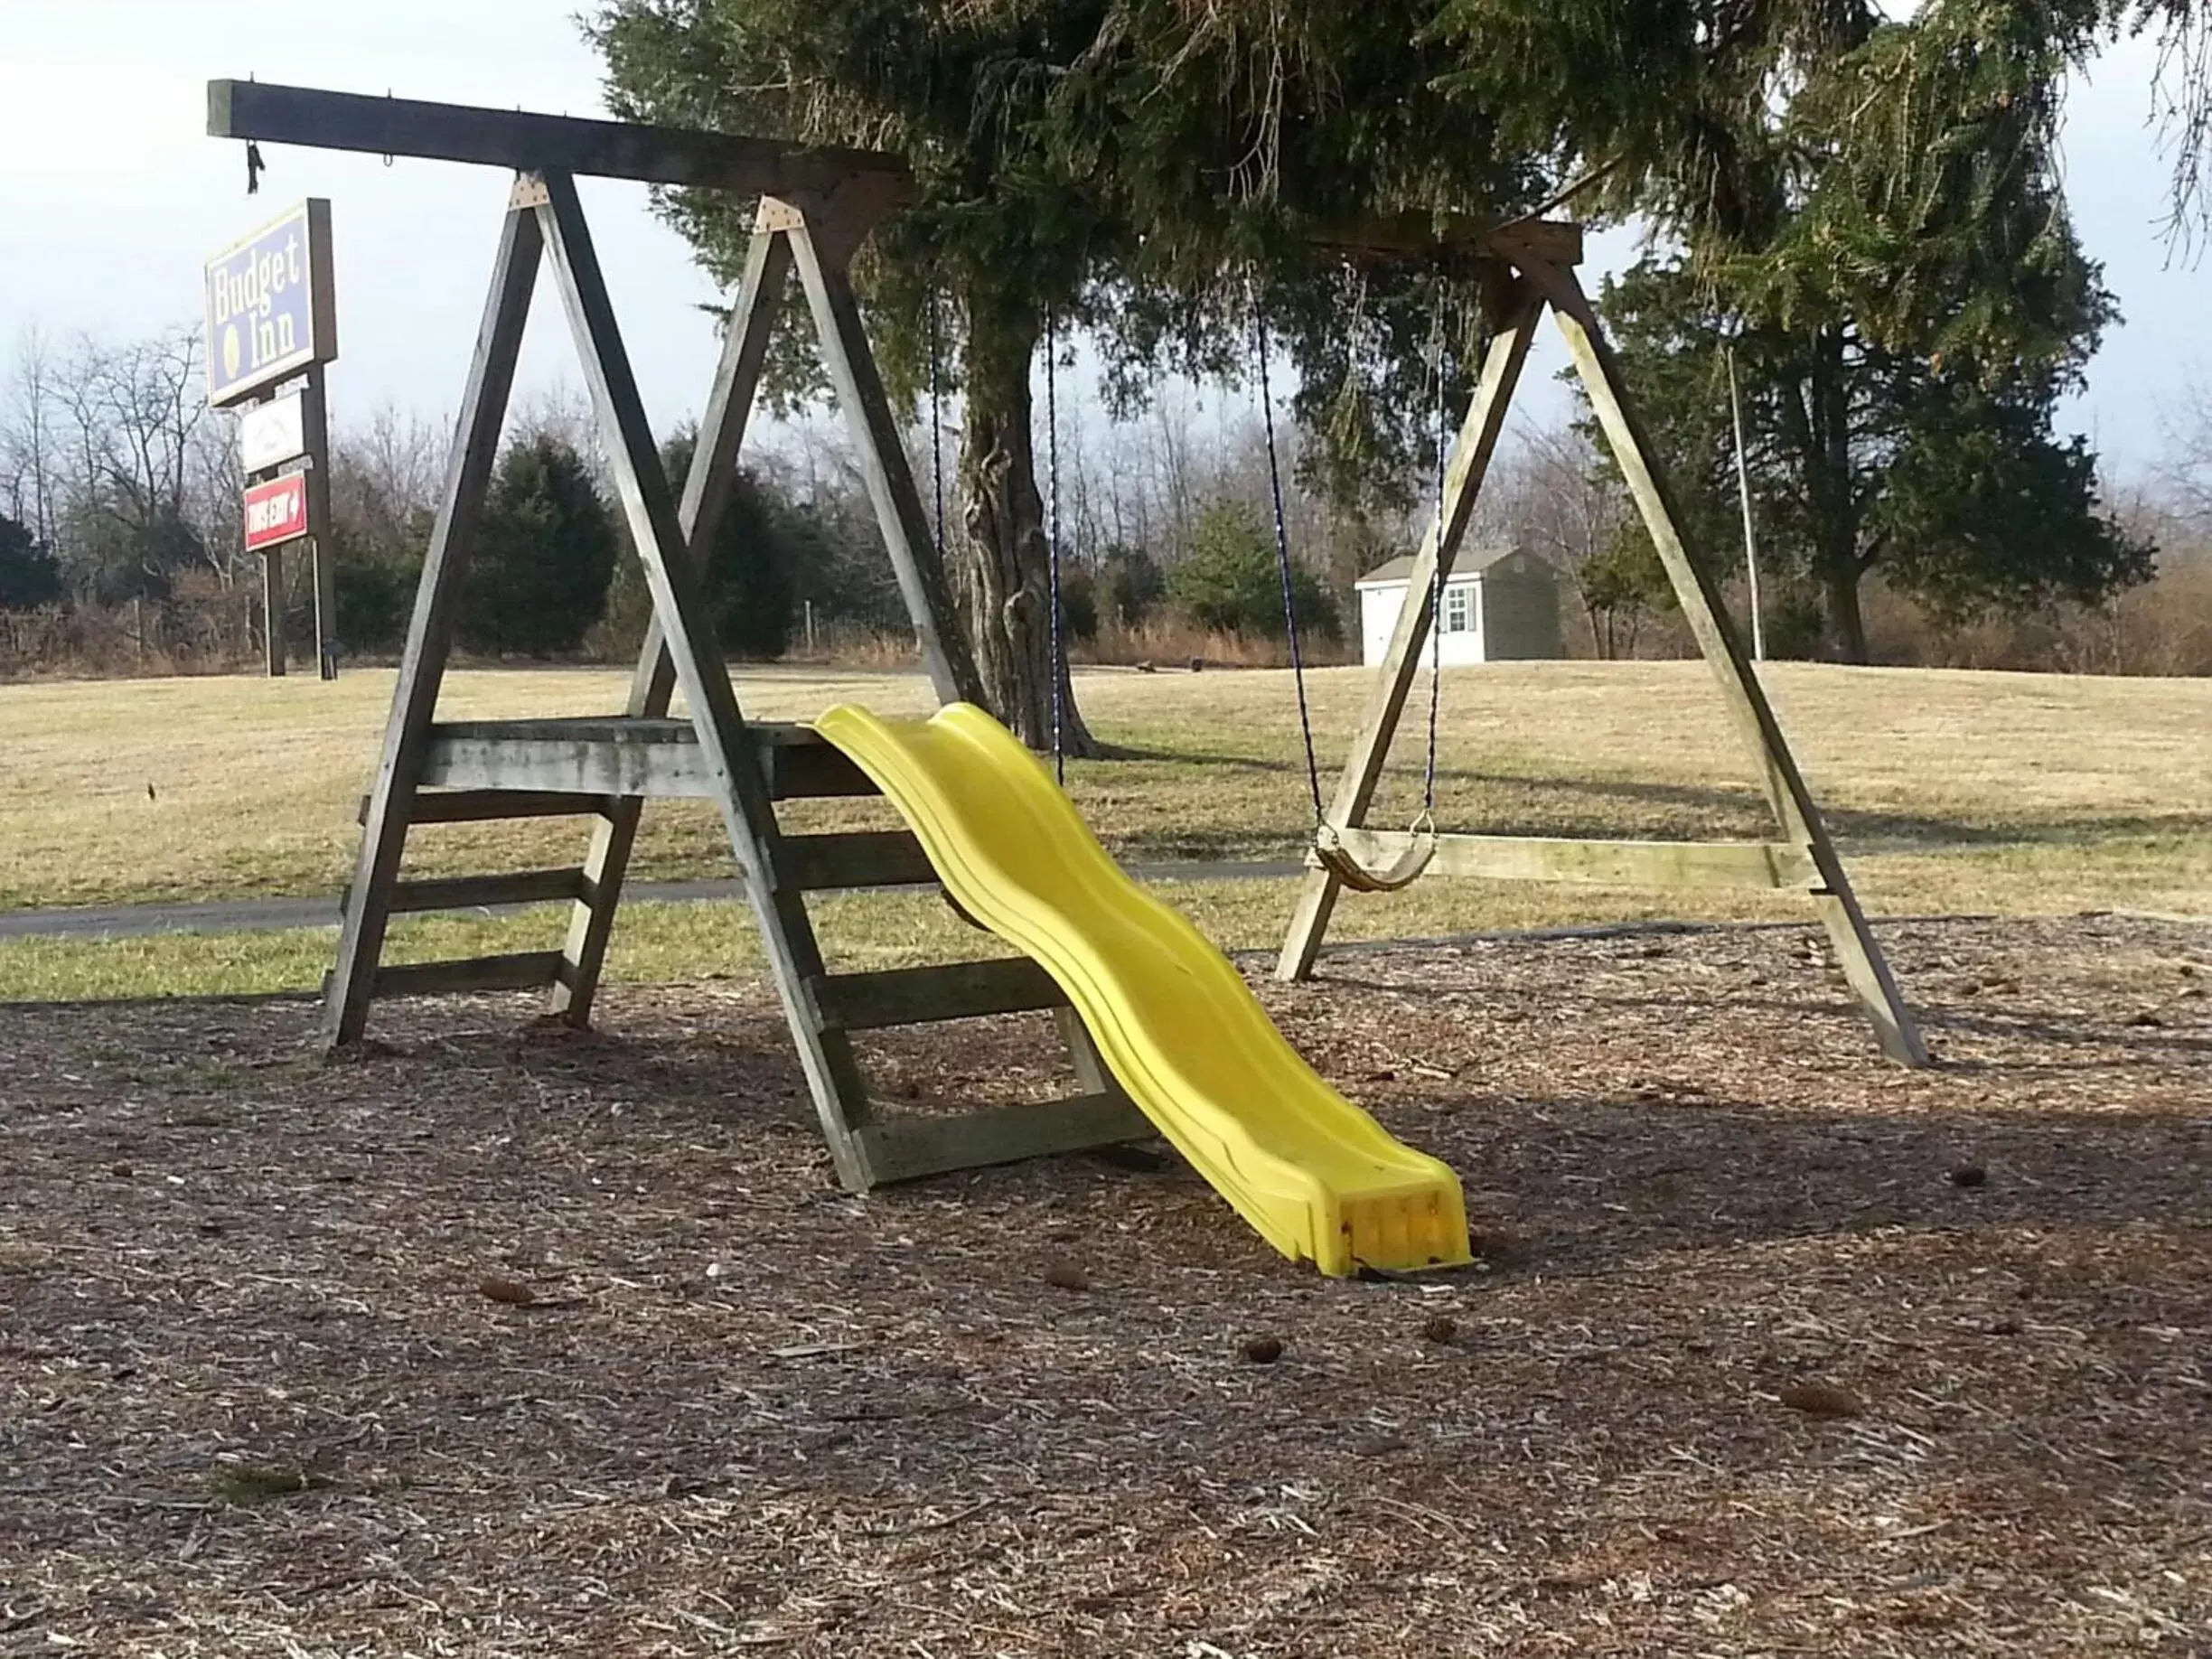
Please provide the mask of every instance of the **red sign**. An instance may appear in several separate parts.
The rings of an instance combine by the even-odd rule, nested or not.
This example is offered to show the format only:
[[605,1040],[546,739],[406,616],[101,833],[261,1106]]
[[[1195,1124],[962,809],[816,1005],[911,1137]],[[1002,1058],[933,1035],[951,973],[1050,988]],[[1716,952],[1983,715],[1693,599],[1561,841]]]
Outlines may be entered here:
[[264,551],[308,534],[305,473],[295,473],[248,488],[244,493],[244,546],[247,551]]

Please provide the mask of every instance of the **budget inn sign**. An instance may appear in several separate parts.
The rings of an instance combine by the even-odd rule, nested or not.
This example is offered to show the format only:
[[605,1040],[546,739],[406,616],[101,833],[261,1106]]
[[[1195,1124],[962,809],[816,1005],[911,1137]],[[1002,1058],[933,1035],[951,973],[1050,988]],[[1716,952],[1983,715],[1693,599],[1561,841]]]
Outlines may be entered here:
[[310,198],[209,262],[205,284],[209,402],[218,408],[234,404],[313,364],[332,361],[337,354],[328,201]]

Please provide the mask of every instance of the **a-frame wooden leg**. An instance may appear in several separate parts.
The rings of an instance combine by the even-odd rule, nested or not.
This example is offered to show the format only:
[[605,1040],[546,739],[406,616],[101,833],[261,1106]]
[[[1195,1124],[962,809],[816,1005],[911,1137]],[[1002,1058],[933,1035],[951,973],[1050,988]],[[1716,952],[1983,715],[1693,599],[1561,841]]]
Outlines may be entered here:
[[824,361],[851,436],[866,484],[939,702],[981,701],[981,683],[952,607],[943,574],[934,559],[923,556],[932,540],[928,518],[915,487],[895,417],[876,369],[845,266],[847,238],[820,235],[808,209],[796,202],[773,201],[764,204],[764,220],[784,227],[816,325]]
[[1680,518],[1653,459],[1654,450],[1630,400],[1618,363],[1572,270],[1532,265],[1525,274],[1551,301],[1579,372],[1653,539],[1693,635],[1719,682],[1724,699],[1759,761],[1764,788],[1783,836],[1806,846],[1823,881],[1814,898],[1847,980],[1866,1009],[1886,1054],[1908,1065],[1926,1065],[1928,1058],[1921,1036],[1858,903],[1817,809],[1708,575],[1690,558],[1679,531]]
[[[737,459],[790,274],[790,250],[783,236],[764,230],[755,236],[679,507],[679,521],[692,569],[702,576],[735,482]],[[596,830],[584,866],[584,895],[573,906],[561,979],[553,991],[551,1009],[575,1026],[587,1026],[644,802],[640,797],[620,798]],[[633,717],[661,717],[668,712],[676,676],[658,614],[651,621],[624,709]]]
[[[1361,826],[1382,776],[1393,735],[1420,667],[1420,649],[1431,623],[1435,571],[1439,558],[1448,558],[1465,532],[1544,305],[1541,297],[1523,285],[1510,292],[1485,359],[1476,393],[1448,463],[1441,513],[1430,524],[1415,555],[1394,631],[1328,813],[1328,821],[1341,829]],[[1277,979],[1294,981],[1309,976],[1342,886],[1336,876],[1317,867],[1307,875],[1276,969]]]
[[571,177],[551,172],[542,177],[548,202],[539,211],[553,268],[583,364],[622,503],[666,639],[674,677],[690,711],[715,800],[738,860],[772,977],[782,998],[803,1072],[841,1182],[858,1191],[873,1179],[858,1133],[868,1113],[866,1091],[844,1032],[820,1020],[810,986],[824,970],[801,894],[783,887],[777,874],[772,806],[712,628],[698,575],[692,566]]
[[348,896],[335,966],[326,987],[323,1036],[332,1047],[357,1042],[363,1033],[389,913],[389,900],[404,849],[412,796],[419,779],[449,647],[458,584],[474,540],[501,434],[544,242],[535,211],[517,205],[507,215],[401,661],[381,756],[370,792],[355,874]]

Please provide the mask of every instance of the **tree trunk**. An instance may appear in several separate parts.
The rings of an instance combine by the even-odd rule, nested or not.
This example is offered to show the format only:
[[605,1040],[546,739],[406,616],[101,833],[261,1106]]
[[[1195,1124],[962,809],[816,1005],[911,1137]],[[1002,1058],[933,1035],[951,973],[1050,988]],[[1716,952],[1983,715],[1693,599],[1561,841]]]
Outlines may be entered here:
[[1854,488],[1850,397],[1843,336],[1839,329],[1825,329],[1816,342],[1812,375],[1816,447],[1805,459],[1811,473],[1807,496],[1815,508],[1814,532],[1815,555],[1830,625],[1843,661],[1865,664],[1869,652],[1858,589],[1864,567],[1860,555],[1859,503]]
[[1080,758],[1099,752],[1073,701],[1064,651],[1057,665],[1053,661],[1049,558],[1031,435],[1030,368],[1042,330],[1039,316],[1022,306],[983,299],[970,291],[964,361],[964,414],[959,471],[961,521],[947,549],[948,578],[990,710],[1032,749],[1048,752],[1053,746],[1054,680],[1059,694],[1061,753]]
[[1862,665],[1869,660],[1869,646],[1861,611],[1860,590],[1861,573],[1856,558],[1846,557],[1841,559],[1824,558],[1823,576],[1827,613],[1843,661]]

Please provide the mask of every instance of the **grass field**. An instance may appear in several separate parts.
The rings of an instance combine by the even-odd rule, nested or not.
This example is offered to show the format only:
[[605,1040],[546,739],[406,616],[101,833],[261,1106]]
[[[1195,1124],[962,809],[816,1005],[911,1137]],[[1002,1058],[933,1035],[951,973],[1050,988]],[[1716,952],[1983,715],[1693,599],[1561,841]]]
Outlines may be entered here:
[[[1881,914],[2058,914],[2105,907],[2202,914],[2212,899],[2212,683],[1786,665],[1767,669],[1767,683],[1870,908]],[[351,873],[355,819],[391,692],[389,672],[357,672],[334,684],[239,679],[17,685],[0,689],[0,908],[333,893]],[[1563,835],[1758,837],[1766,829],[1744,755],[1701,664],[1555,662],[1453,671],[1443,688],[1437,817],[1448,827]],[[1280,671],[1154,675],[1100,670],[1077,682],[1092,728],[1129,757],[1072,766],[1071,792],[1109,846],[1130,861],[1295,857],[1311,819],[1292,686]],[[0,945],[0,998],[271,989],[313,985],[330,955],[328,929],[207,940],[21,941]],[[1374,936],[1652,916],[1786,916],[1802,913],[1785,899],[1432,881],[1398,897],[1346,903],[1335,936]],[[635,905],[618,932],[615,976],[658,980],[747,970],[753,943],[729,906]],[[850,966],[979,949],[934,902],[910,895],[828,900],[823,928],[831,954]],[[452,717],[602,712],[619,707],[624,677],[602,670],[457,672],[441,707]],[[409,867],[426,875],[546,866],[576,856],[579,831],[558,824],[436,827],[414,837]],[[764,670],[740,672],[740,699],[757,717],[802,719],[841,699],[894,711],[925,708],[926,687],[913,676]],[[1225,945],[1259,947],[1278,938],[1293,896],[1289,882],[1177,883],[1176,895]],[[710,811],[687,801],[654,806],[633,873],[652,878],[728,874],[731,861]],[[420,920],[398,930],[394,958],[524,946],[556,935],[558,915]],[[1360,670],[1328,670],[1310,677],[1325,787],[1349,741],[1369,680]],[[1373,822],[1405,822],[1420,800],[1422,733],[1410,724]],[[879,802],[797,804],[801,826],[888,821]]]

